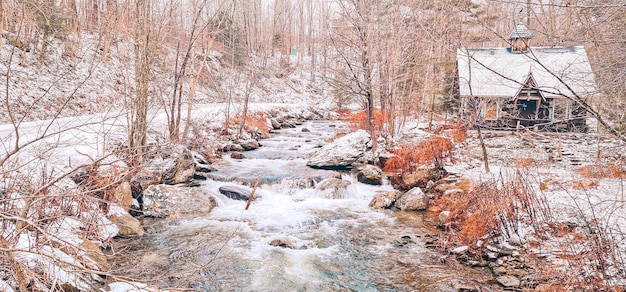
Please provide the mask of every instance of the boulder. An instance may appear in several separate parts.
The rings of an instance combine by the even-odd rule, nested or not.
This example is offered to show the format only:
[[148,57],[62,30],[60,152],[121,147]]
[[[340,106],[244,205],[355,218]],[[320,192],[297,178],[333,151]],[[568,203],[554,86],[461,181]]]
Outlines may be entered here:
[[177,215],[194,214],[208,214],[217,204],[214,197],[210,194],[204,193],[200,188],[192,187],[179,187],[160,184],[151,186],[142,193],[143,197],[143,203],[142,210],[145,216],[160,217],[164,217]]
[[168,158],[163,159],[162,180],[163,183],[168,184],[175,184],[188,183],[194,178],[196,163],[190,150],[181,145],[179,145],[174,147],[173,151]]
[[252,193],[252,189],[244,186],[232,185],[226,185],[219,188],[219,192],[227,197],[231,199],[247,201]]
[[281,128],[281,124],[278,120],[274,118],[270,118],[269,120],[270,120],[271,125],[273,129],[279,129]]
[[366,184],[375,185],[381,185],[382,183],[382,176],[383,174],[381,169],[380,168],[373,165],[367,165],[361,169],[357,174],[357,179],[358,181]]
[[302,130],[300,131],[305,132],[312,132],[307,128],[302,128]]
[[308,160],[307,165],[313,168],[328,169],[349,169],[353,167],[353,164],[363,160],[366,155],[366,153],[371,147],[371,140],[369,134],[362,129],[339,138],[330,143],[325,145],[310,156]]
[[110,215],[110,219],[117,227],[119,231],[117,235],[124,236],[139,236],[143,235],[144,231],[142,226],[140,222],[135,218],[130,215],[126,210],[121,212],[114,212]]
[[83,251],[82,260],[83,258],[82,264],[87,267],[96,270],[107,272],[111,269],[111,266],[107,259],[106,255],[102,251],[97,243],[86,239],[84,239],[79,248]]
[[287,239],[279,238],[275,239],[274,239],[268,243],[270,244],[268,245],[284,248],[294,249],[295,247],[294,243],[291,241]]
[[161,183],[161,177],[160,172],[156,171],[151,167],[146,168],[142,168],[135,176],[133,176],[130,182],[133,194],[133,198],[138,198],[142,191],[146,189],[151,185],[155,185]]
[[340,179],[336,178],[328,178],[323,180],[316,186],[316,190],[320,195],[322,197],[332,199],[337,199],[344,198],[347,194],[347,190],[351,183],[350,181]]
[[230,156],[232,157],[230,158],[237,159],[245,159],[245,155],[239,152],[232,152]]
[[376,209],[387,209],[392,207],[397,199],[401,196],[402,196],[402,193],[398,191],[390,191],[392,192],[383,193],[385,194],[381,193],[375,195],[370,203],[369,202],[369,207]]
[[422,192],[420,188],[417,187],[410,190],[403,195],[395,202],[394,206],[399,209],[403,211],[423,211],[427,209],[429,202],[428,196]]
[[433,180],[433,175],[431,174],[431,170],[427,169],[421,169],[414,172],[403,175],[402,179],[404,184],[409,188],[420,187],[426,187],[429,181]]
[[253,139],[248,139],[250,140],[241,141],[239,144],[243,147],[244,151],[249,151],[257,149],[261,146],[260,145],[257,140]]
[[115,189],[113,193],[112,202],[122,207],[125,211],[129,211],[131,206],[133,205],[133,199],[131,186],[129,182],[125,181],[118,185]]
[[496,280],[499,284],[507,288],[516,288],[520,286],[520,281],[517,277],[509,275],[504,275],[497,277]]
[[242,145],[238,144],[233,144],[228,147],[229,149],[227,150],[231,151],[240,152],[245,151],[244,147]]

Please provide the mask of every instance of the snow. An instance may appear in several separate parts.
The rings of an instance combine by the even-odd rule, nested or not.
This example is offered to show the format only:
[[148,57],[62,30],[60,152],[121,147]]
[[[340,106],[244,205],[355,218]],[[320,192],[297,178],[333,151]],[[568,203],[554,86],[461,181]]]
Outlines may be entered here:
[[109,292],[151,292],[160,291],[157,289],[153,289],[151,288],[147,285],[142,283],[134,282],[116,282],[108,284],[109,288]]

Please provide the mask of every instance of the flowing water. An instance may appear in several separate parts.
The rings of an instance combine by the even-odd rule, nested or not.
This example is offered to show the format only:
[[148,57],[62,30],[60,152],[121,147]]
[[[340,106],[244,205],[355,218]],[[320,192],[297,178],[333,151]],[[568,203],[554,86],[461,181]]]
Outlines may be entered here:
[[[162,219],[145,221],[147,234],[140,238],[117,241],[118,253],[124,257],[116,259],[114,272],[162,287],[194,288],[200,291],[455,291],[453,283],[486,283],[488,274],[450,262],[444,264],[442,255],[424,247],[426,236],[439,233],[423,213],[407,212],[377,211],[367,207],[375,193],[392,190],[389,185],[372,186],[359,183],[351,174],[343,173],[343,179],[353,182],[342,198],[332,200],[314,190],[315,183],[332,176],[332,171],[311,169],[306,166],[306,157],[342,128],[326,121],[311,121],[298,128],[280,130],[272,138],[261,141],[264,146],[257,150],[244,153],[247,158],[240,160],[225,158],[215,166],[221,171],[215,173],[215,180],[204,181],[201,187],[205,192],[215,194],[219,205],[209,213],[191,218]],[[218,187],[234,183],[253,184],[258,175],[262,177],[262,185],[257,190],[258,198],[244,211],[246,202],[231,200],[219,194]],[[303,132],[301,127],[306,127],[311,132]]]

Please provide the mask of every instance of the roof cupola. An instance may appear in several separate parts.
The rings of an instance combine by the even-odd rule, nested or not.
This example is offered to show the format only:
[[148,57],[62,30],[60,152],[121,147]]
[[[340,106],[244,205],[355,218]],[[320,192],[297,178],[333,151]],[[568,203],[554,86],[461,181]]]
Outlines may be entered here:
[[532,35],[528,28],[520,21],[517,24],[514,30],[510,34],[508,39],[512,45],[511,50],[512,52],[516,52],[518,53],[527,51],[529,46],[529,41],[532,37]]

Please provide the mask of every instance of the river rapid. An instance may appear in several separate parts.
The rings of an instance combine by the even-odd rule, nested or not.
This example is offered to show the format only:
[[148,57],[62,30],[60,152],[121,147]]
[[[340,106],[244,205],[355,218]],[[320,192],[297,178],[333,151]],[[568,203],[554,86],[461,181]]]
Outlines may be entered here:
[[[343,173],[342,178],[352,183],[340,198],[332,198],[315,190],[316,183],[333,175],[333,171],[312,169],[306,166],[307,156],[322,145],[338,131],[347,131],[341,123],[332,121],[309,121],[299,127],[277,130],[271,138],[260,141],[263,147],[244,153],[244,160],[225,157],[214,165],[219,171],[213,173],[214,179],[201,182],[202,191],[217,198],[218,206],[204,215],[187,218],[144,219],[146,234],[139,238],[120,239],[116,241],[113,273],[122,275],[164,288],[189,288],[200,291],[456,291],[460,283],[492,290],[486,282],[491,278],[489,273],[463,266],[439,253],[425,247],[427,238],[440,233],[425,213],[372,210],[368,205],[375,193],[391,191],[391,185],[373,186],[359,183],[353,174]],[[218,193],[219,186],[237,184],[252,185],[258,176],[263,179],[248,210],[244,210],[247,202],[229,199]]]

